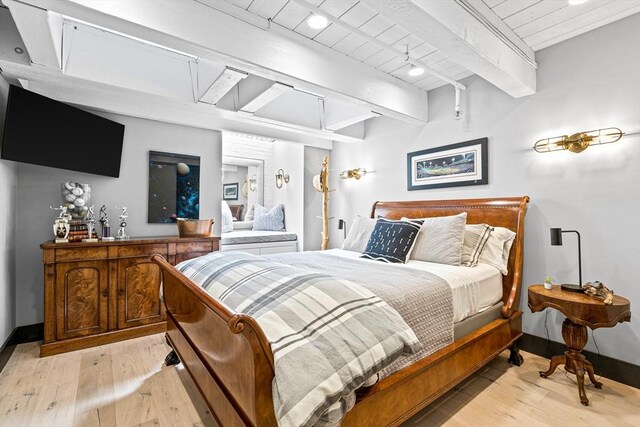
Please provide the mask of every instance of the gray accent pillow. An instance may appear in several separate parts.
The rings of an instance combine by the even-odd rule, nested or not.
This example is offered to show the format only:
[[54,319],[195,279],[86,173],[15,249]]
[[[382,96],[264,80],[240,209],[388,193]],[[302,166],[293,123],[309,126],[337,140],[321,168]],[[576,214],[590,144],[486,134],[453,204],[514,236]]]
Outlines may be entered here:
[[222,211],[221,232],[224,233],[233,231],[233,217],[231,211],[227,202],[223,200],[221,209]]
[[348,232],[348,234],[343,243],[341,249],[361,253],[365,251],[368,242],[377,220],[370,218],[365,218],[360,216],[356,216]]
[[475,267],[479,260],[481,254],[494,228],[486,224],[467,224],[465,227],[465,232],[462,250],[461,265],[471,267]]
[[256,203],[254,206],[254,217],[253,230],[260,231],[285,231],[284,214],[284,205],[280,204],[275,206],[269,210],[266,208]]
[[483,263],[491,265],[499,269],[503,275],[508,275],[508,261],[511,247],[516,236],[516,233],[506,228],[500,227],[495,227],[491,233],[487,242],[484,248],[480,254],[479,263]]
[[467,213],[463,213],[452,216],[422,218],[423,224],[410,258],[415,260],[459,266],[461,262],[462,246],[464,235]]

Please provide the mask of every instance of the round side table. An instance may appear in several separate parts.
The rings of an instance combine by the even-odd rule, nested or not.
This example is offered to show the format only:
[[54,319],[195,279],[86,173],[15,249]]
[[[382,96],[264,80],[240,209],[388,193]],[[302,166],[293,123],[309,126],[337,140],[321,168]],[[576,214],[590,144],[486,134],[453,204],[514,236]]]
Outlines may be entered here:
[[601,388],[602,384],[595,379],[593,366],[581,353],[588,340],[587,326],[592,329],[603,327],[614,327],[618,322],[631,321],[630,301],[614,294],[613,305],[605,305],[601,298],[588,296],[583,293],[565,291],[557,284],[550,290],[545,289],[543,285],[533,285],[528,288],[528,305],[532,313],[541,311],[548,307],[557,309],[566,316],[562,326],[562,335],[568,349],[564,354],[552,357],[548,371],[539,371],[541,377],[545,378],[551,375],[560,364],[564,365],[567,371],[576,375],[580,399],[583,405],[588,405],[589,401],[586,395],[584,387],[584,379],[585,371],[596,388]]

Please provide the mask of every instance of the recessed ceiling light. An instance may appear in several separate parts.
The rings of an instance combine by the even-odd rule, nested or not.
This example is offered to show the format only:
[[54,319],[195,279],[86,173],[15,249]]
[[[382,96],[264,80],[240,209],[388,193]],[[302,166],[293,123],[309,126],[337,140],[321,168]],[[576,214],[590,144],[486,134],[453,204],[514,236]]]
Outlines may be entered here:
[[314,29],[321,29],[325,28],[328,24],[328,21],[326,17],[319,15],[313,14],[308,18],[307,22],[310,27]]
[[411,65],[411,67],[408,71],[408,75],[415,77],[418,76],[422,75],[425,71],[423,68],[414,66],[415,65]]
[[568,4],[571,5],[577,5],[582,4],[587,2],[589,0],[568,0]]

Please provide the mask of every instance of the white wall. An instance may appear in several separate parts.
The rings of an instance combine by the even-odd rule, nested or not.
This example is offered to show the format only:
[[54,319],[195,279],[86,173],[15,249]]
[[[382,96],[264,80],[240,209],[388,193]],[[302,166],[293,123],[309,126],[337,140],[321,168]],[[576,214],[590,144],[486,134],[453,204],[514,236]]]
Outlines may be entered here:
[[[16,208],[17,167],[13,161],[0,160],[0,346],[4,343],[15,326],[15,277],[16,215]],[[4,129],[4,122],[9,85],[0,75],[0,129]],[[0,141],[2,136],[0,133]]]
[[[304,149],[304,223],[304,250],[320,250],[322,242],[322,193],[316,191],[313,187],[313,177],[320,173],[324,156],[329,156],[329,163],[331,169],[331,151],[307,146]],[[330,234],[330,242],[337,235],[343,236],[337,229],[337,219],[332,219],[329,224]],[[334,193],[330,193],[329,207],[331,208],[333,202],[332,197]]]
[[273,206],[282,203],[285,207],[285,223],[287,231],[296,233],[298,237],[298,250],[304,249],[304,229],[305,225],[304,198],[304,146],[301,144],[281,142],[277,141],[273,143],[273,164],[275,170],[283,169],[290,177],[289,183],[284,183],[282,188],[278,189],[275,185],[275,177],[274,175],[273,194]]
[[[43,321],[43,271],[39,244],[52,238],[51,225],[55,213],[49,210],[49,205],[60,206],[60,182],[71,180],[90,184],[92,188],[92,204],[96,205],[96,213],[102,204],[107,205],[112,227],[112,236],[117,232],[117,221],[118,210],[113,207],[125,204],[129,209],[129,217],[127,231],[131,236],[154,236],[177,235],[176,224],[147,224],[148,180],[148,152],[152,150],[199,156],[201,161],[200,182],[200,218],[216,218],[214,233],[219,235],[221,192],[221,133],[213,131],[105,113],[98,114],[125,125],[125,131],[120,178],[114,178],[25,164],[18,165],[17,227],[19,238],[16,243],[16,268],[17,272],[16,287],[16,321],[19,326]],[[95,156],[100,156],[99,147],[96,147]]]
[[[536,95],[515,99],[478,77],[465,78],[466,90],[463,94],[464,121],[453,121],[454,92],[451,86],[429,92],[430,123],[420,129],[382,119],[371,120],[366,129],[366,142],[354,144],[336,143],[332,155],[334,176],[346,168],[363,167],[377,171],[359,180],[336,180],[338,189],[333,197],[332,214],[350,221],[357,214],[368,216],[375,200],[440,199],[530,195],[531,203],[526,217],[523,289],[521,308],[524,313],[523,331],[544,337],[544,313],[531,314],[527,306],[527,285],[540,282],[547,274],[566,282],[577,282],[577,251],[574,236],[566,236],[564,247],[550,247],[549,227],[579,230],[582,234],[583,254],[583,276],[585,281],[600,280],[631,301],[632,311],[640,308],[640,220],[640,136],[628,136],[615,144],[590,148],[580,154],[565,152],[538,154],[531,147],[537,139],[616,125],[626,132],[640,132],[640,14],[630,17],[537,52],[538,67],[538,89]],[[485,136],[489,138],[489,185],[408,192],[406,189],[406,154],[412,151],[469,140]],[[601,353],[640,365],[640,321],[636,315],[630,322],[596,330],[595,334]],[[553,309],[549,316],[549,330],[554,341],[562,342],[560,331],[564,317]],[[586,348],[596,351],[591,338]],[[342,239],[332,239],[333,246],[338,246]]]

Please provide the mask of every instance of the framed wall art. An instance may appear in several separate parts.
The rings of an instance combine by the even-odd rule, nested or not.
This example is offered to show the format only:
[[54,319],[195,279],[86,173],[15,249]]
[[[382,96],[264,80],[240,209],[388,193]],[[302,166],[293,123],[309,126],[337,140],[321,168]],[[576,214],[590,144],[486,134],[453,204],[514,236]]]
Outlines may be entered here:
[[149,185],[148,208],[148,223],[173,223],[178,218],[199,219],[200,168],[200,157],[171,153],[149,151]]
[[230,183],[228,184],[223,184],[223,200],[238,200],[238,194],[239,184],[237,183]]
[[488,184],[488,137],[477,139],[439,147],[413,152],[407,154],[407,187],[408,191],[439,188]]

